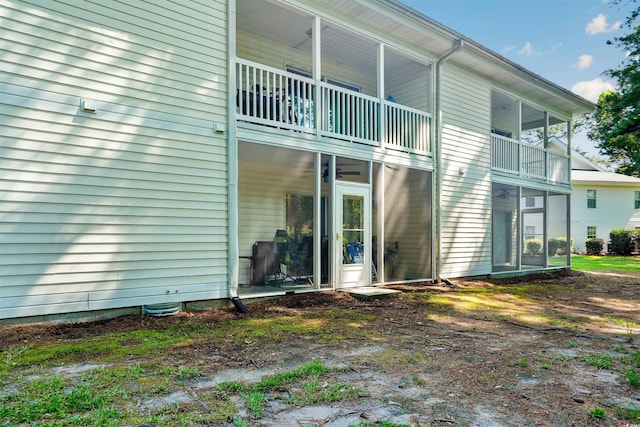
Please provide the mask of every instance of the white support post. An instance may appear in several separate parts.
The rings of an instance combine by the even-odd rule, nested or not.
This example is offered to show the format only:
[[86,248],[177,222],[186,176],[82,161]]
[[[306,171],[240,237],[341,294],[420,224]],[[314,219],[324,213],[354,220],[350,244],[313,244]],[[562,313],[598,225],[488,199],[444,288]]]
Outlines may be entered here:
[[549,136],[549,116],[547,111],[543,111],[544,121],[543,137],[544,145],[544,156],[545,160],[544,165],[545,169],[544,173],[546,182],[550,182],[550,177],[549,156],[548,152],[549,146],[548,140]]
[[337,222],[343,220],[336,218],[336,203],[342,203],[336,200],[336,190],[335,186],[336,168],[336,159],[335,155],[331,155],[329,159],[328,169],[329,197],[329,231],[328,247],[329,255],[329,282],[335,291],[337,284],[338,271],[339,267],[336,240],[334,240],[334,236],[338,231],[338,227]]
[[322,241],[321,234],[321,186],[322,174],[321,153],[317,152],[314,158],[314,210],[313,233],[313,280],[314,288],[320,289],[322,277],[321,270],[321,262],[323,254],[321,248]]
[[516,243],[517,247],[516,254],[516,269],[518,272],[521,268],[522,261],[523,243],[523,229],[522,210],[521,205],[522,191],[522,187],[518,185],[516,188],[517,197],[516,201],[517,221],[517,234]]
[[544,213],[543,216],[543,246],[542,250],[543,254],[544,262],[543,264],[545,268],[549,268],[549,253],[548,248],[549,232],[548,228],[550,223],[549,218],[550,213],[549,210],[549,191],[544,191],[543,194],[544,207],[543,208]]
[[319,16],[315,16],[313,19],[312,28],[312,40],[313,44],[312,51],[312,76],[314,80],[314,88],[315,86],[313,97],[314,106],[313,111],[314,116],[315,132],[316,138],[320,140],[320,131],[322,127],[321,122],[321,89],[320,85],[321,81],[321,30],[321,20]]
[[384,44],[380,43],[378,44],[377,59],[377,67],[378,71],[377,74],[378,78],[377,85],[378,90],[377,94],[380,104],[380,112],[378,115],[378,120],[379,138],[380,146],[384,148],[387,141],[386,139],[385,118],[386,118],[384,102],[385,96],[385,48]]
[[381,163],[378,176],[377,195],[378,226],[377,231],[377,267],[378,283],[383,284],[385,280],[384,251],[385,246],[385,196],[384,192],[385,186],[385,176],[386,170],[385,163]]

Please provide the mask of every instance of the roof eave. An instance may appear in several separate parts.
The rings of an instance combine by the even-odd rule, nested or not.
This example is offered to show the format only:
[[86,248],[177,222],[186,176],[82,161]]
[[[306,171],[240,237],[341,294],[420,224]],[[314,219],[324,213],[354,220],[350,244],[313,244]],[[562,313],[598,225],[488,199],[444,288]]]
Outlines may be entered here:
[[582,114],[591,112],[595,109],[596,104],[545,78],[535,73],[478,43],[456,31],[432,19],[410,7],[403,4],[397,0],[379,0],[398,12],[418,21],[429,28],[440,33],[445,37],[449,38],[453,42],[460,39],[464,41],[466,51],[470,49],[474,52],[490,62],[509,71],[515,76],[536,87],[543,91],[550,92],[556,96],[560,96],[566,98],[572,105],[571,114]]

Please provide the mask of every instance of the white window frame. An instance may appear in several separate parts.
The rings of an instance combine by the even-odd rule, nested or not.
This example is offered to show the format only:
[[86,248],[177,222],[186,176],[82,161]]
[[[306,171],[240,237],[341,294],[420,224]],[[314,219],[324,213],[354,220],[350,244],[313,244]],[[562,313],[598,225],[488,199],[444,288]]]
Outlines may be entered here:
[[[595,189],[587,189],[587,208],[590,209],[595,209],[597,206],[597,190]],[[593,206],[591,206],[591,201],[593,201]]]

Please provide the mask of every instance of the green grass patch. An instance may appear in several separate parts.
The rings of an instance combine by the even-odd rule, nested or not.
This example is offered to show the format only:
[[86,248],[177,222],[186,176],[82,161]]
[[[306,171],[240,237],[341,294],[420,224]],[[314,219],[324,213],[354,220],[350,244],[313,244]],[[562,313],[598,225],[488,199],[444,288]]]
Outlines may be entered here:
[[223,340],[231,338],[240,341],[282,342],[288,340],[292,336],[313,336],[321,343],[329,343],[367,336],[367,331],[363,329],[368,323],[376,320],[375,316],[338,308],[332,308],[319,313],[300,315],[277,316],[252,319],[241,319],[222,323],[212,332],[218,339]]
[[593,408],[588,411],[590,417],[594,419],[604,419],[606,416],[606,412],[603,408],[595,407],[597,408]]
[[592,256],[574,255],[572,258],[572,269],[583,271],[611,271],[615,270],[620,271],[636,271],[640,270],[640,257],[624,256]]
[[348,398],[365,397],[365,393],[356,387],[344,383],[331,384],[327,381],[319,381],[322,376],[332,371],[316,359],[295,369],[266,377],[255,384],[246,384],[237,381],[221,382],[216,389],[228,396],[237,395],[244,398],[248,410],[254,418],[261,418],[264,414],[264,407],[268,399],[278,399],[286,403],[297,406],[344,401]]
[[636,388],[640,388],[640,377],[637,372],[633,369],[629,369],[627,372],[627,379],[632,386]]
[[339,383],[334,385],[322,384],[316,378],[303,383],[300,390],[293,393],[291,398],[287,401],[297,406],[314,405],[314,404],[340,402],[352,397],[363,397],[367,395],[356,387],[348,384]]
[[349,427],[410,427],[409,425],[405,424],[398,424],[388,421],[379,421],[375,422],[365,421],[361,421],[360,423],[356,424],[350,424]]
[[315,359],[314,361],[301,366],[294,370],[281,373],[275,374],[264,379],[257,383],[254,387],[256,390],[267,391],[271,391],[279,389],[289,384],[304,378],[316,378],[330,370]]
[[56,343],[39,346],[28,346],[13,357],[12,362],[13,366],[22,367],[32,365],[50,366],[88,361],[92,363],[105,363],[143,356],[150,354],[165,352],[169,348],[190,339],[182,335],[177,336],[168,331],[157,331],[139,330],[124,333],[120,333],[85,339],[80,342],[68,343]]
[[607,354],[591,354],[583,357],[583,361],[589,365],[597,367],[599,369],[611,369],[612,365],[612,356]]
[[620,419],[634,423],[640,423],[640,408],[633,408],[617,407],[615,411],[615,415]]

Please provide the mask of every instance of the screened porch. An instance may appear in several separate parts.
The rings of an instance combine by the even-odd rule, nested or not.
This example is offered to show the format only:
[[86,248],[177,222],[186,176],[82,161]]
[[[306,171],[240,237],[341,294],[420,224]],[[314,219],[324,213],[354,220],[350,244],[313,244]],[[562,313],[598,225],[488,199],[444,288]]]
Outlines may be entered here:
[[422,63],[398,50],[341,26],[284,6],[262,1],[238,0],[235,80],[236,118],[240,126],[260,126],[271,131],[295,132],[299,135],[334,144],[355,143],[427,155],[432,151],[432,122],[430,99],[431,64]]

